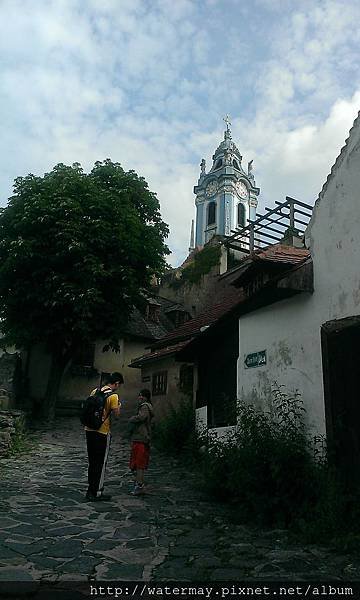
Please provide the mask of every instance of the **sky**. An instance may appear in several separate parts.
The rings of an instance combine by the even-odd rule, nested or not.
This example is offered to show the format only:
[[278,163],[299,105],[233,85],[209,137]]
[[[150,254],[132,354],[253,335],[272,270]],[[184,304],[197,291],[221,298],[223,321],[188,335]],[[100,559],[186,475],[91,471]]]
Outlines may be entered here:
[[95,161],[110,158],[144,177],[159,199],[163,219],[169,224],[170,263],[176,267],[186,257],[189,245],[191,221],[195,216],[193,188],[199,178],[201,158],[205,158],[209,168],[212,155],[223,138],[225,114],[231,115],[232,137],[244,157],[243,165],[253,158],[255,181],[261,189],[259,208],[284,200],[287,195],[310,204],[314,203],[360,109],[360,3],[356,0],[138,0],[0,0],[0,106],[1,124],[0,147],[0,205],[5,206],[11,194],[14,178],[32,173],[42,175],[58,163],[80,162],[85,171],[90,171]]

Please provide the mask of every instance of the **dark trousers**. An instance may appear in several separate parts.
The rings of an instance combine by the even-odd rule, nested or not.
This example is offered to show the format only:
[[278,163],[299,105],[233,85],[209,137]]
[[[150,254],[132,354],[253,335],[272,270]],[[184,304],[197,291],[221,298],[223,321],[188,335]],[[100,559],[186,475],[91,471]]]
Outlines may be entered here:
[[95,495],[95,496],[102,492],[104,487],[104,480],[106,464],[110,445],[110,434],[105,435],[95,431],[86,431],[86,438],[88,457],[88,493]]

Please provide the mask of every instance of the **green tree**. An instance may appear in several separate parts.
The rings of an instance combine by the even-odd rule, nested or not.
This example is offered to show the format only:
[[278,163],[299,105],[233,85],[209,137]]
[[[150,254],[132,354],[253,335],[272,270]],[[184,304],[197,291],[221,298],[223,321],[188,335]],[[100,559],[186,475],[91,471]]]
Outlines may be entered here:
[[111,348],[116,349],[119,337],[134,305],[139,303],[139,290],[149,287],[151,276],[160,274],[165,266],[165,256],[170,252],[165,244],[168,228],[161,218],[159,204],[155,194],[149,190],[146,181],[133,171],[125,172],[119,164],[108,159],[96,163],[90,174],[85,174],[78,162],[69,167],[60,163],[42,177],[32,175],[16,178],[14,185],[14,193],[6,207],[0,210],[0,316],[4,344],[14,344],[20,348],[28,348],[37,343],[44,343],[51,356],[51,366],[43,408],[44,414],[52,417],[63,372],[80,346],[100,338],[108,340]]

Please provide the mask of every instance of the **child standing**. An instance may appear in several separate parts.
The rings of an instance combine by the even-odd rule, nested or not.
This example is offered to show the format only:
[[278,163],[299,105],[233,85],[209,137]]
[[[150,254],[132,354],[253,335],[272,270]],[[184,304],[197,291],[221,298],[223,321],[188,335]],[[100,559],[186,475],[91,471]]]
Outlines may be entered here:
[[151,392],[147,389],[142,389],[139,394],[138,399],[138,409],[137,414],[129,419],[129,422],[133,428],[131,436],[131,445],[130,468],[135,474],[135,485],[132,494],[139,495],[144,493],[144,474],[149,464],[151,433],[151,424],[154,414],[151,399]]

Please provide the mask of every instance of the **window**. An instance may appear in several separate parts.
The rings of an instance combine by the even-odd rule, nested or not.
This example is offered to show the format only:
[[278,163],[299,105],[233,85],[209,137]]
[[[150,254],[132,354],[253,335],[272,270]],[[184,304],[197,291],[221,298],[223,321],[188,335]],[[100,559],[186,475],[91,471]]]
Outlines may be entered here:
[[149,304],[147,307],[147,311],[146,318],[150,321],[152,321],[158,323],[160,319],[160,305],[156,304]]
[[233,166],[237,169],[240,170],[240,168],[238,163],[234,158],[233,162]]
[[216,223],[216,203],[212,201],[212,202],[209,203],[208,208],[208,215],[207,224],[210,225],[211,225]]
[[241,203],[239,203],[237,209],[237,216],[238,226],[243,227],[245,227],[245,206]]
[[224,391],[217,396],[214,402],[208,405],[208,425],[210,428],[215,427],[223,427],[235,425],[237,421],[236,409],[237,405],[236,396],[228,396]]
[[98,375],[98,371],[94,368],[95,348],[95,343],[91,344],[85,344],[80,347],[74,355],[72,360],[71,371],[72,376],[85,376],[90,378],[94,377]]
[[215,169],[217,169],[221,167],[223,163],[222,159],[219,159],[216,164]]
[[152,394],[153,396],[166,394],[167,388],[167,371],[161,371],[163,372],[158,372],[153,374],[152,379]]
[[188,312],[177,310],[171,310],[173,311],[168,311],[167,315],[174,325],[177,327],[183,324],[191,318]]
[[182,365],[180,369],[179,383],[179,387],[181,391],[185,393],[192,394],[193,390],[193,379],[194,381],[193,366],[191,365]]
[[77,366],[88,367],[93,367],[94,363],[95,351],[95,344],[83,344],[77,351],[73,359],[73,365]]

